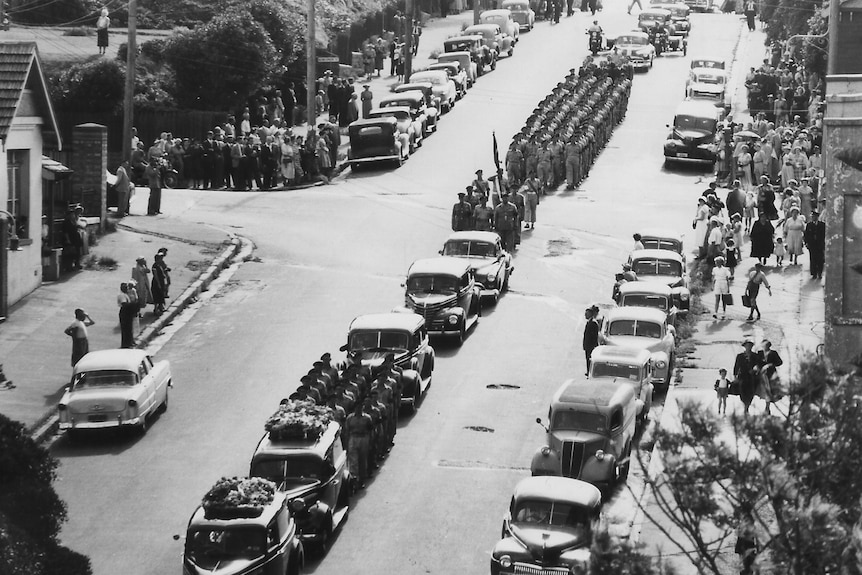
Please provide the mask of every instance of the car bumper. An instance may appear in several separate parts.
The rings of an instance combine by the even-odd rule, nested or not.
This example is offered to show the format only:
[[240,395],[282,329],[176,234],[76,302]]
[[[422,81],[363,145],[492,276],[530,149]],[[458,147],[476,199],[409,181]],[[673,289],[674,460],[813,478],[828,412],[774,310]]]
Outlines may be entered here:
[[360,158],[350,158],[349,161],[350,165],[356,164],[367,163],[371,163],[385,161],[396,161],[399,159],[400,155],[396,153],[391,155],[383,155],[370,157]]
[[717,159],[717,155],[713,153],[703,150],[671,150],[665,149],[664,154],[665,158],[668,159],[680,162],[691,163],[714,163]]
[[103,421],[59,422],[59,430],[89,430],[128,427],[139,426],[142,422],[142,417],[127,419],[111,419]]

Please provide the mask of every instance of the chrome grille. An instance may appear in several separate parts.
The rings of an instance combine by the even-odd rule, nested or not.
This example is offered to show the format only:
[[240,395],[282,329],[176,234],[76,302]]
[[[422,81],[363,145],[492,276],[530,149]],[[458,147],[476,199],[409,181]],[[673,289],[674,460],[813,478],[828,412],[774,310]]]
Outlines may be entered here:
[[447,301],[448,302],[439,303],[426,306],[415,302],[410,305],[414,312],[422,316],[427,320],[433,318],[441,311],[451,306],[453,302]]
[[514,563],[514,569],[513,573],[516,575],[556,575],[563,574],[567,575],[569,573],[569,569],[562,567],[544,567],[523,563]]
[[574,478],[578,478],[580,474],[585,448],[585,444],[578,442],[564,442],[562,452],[562,472],[563,476]]

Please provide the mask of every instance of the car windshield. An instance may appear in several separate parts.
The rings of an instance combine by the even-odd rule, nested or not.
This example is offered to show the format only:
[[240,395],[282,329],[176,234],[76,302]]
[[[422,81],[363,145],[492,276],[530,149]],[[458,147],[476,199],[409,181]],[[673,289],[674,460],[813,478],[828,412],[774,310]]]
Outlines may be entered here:
[[407,99],[403,100],[390,100],[385,102],[381,102],[381,107],[391,107],[402,106],[406,107],[415,108],[416,106],[416,102],[412,100]]
[[659,309],[663,311],[667,311],[669,306],[667,298],[663,295],[645,294],[625,294],[622,298],[620,305],[624,306],[645,307],[649,307]]
[[371,115],[376,118],[391,117],[397,120],[408,118],[406,112],[400,111],[384,111],[385,109],[380,110],[382,111],[376,111]]
[[641,241],[645,249],[663,249],[681,253],[682,249],[682,246],[680,241],[664,238],[654,238],[644,237]]
[[639,36],[631,35],[624,35],[617,38],[617,44],[624,45],[647,45],[648,43],[647,38]]
[[697,74],[695,78],[695,82],[703,84],[709,84],[720,85],[724,84],[724,77],[722,76],[711,74]]
[[513,523],[520,524],[570,529],[586,539],[590,532],[591,514],[589,509],[573,503],[531,499],[525,499],[517,503],[512,519]]
[[444,83],[444,79],[440,76],[435,74],[436,75],[420,76],[411,76],[411,81],[416,82],[428,82],[434,85],[440,85]]
[[709,68],[724,69],[724,63],[720,61],[704,60],[692,60],[690,67],[693,68],[698,68],[700,67],[705,68]]
[[487,15],[483,17],[483,21],[485,22],[492,23],[500,23],[505,22],[506,18],[500,15]]
[[653,322],[638,320],[616,320],[611,323],[608,330],[609,336],[633,336],[660,339],[662,331],[661,325]]
[[409,336],[407,333],[398,331],[358,331],[350,334],[349,341],[349,351],[390,350],[405,350],[409,349]]
[[648,258],[635,260],[632,267],[635,273],[639,276],[648,276],[655,275],[681,277],[682,274],[681,263],[671,260],[667,260]]
[[95,371],[82,372],[74,375],[72,383],[73,389],[104,387],[126,387],[138,384],[138,374],[130,371],[122,370],[100,370]]
[[639,16],[640,21],[663,21],[665,16],[656,14],[644,13]]
[[716,123],[714,119],[706,117],[701,117],[686,115],[677,115],[674,121],[674,126],[680,130],[695,130],[709,133],[714,131]]
[[251,476],[265,478],[286,489],[290,489],[323,481],[329,478],[330,473],[323,461],[317,458],[304,455],[295,455],[278,458],[255,458],[252,464]]
[[198,566],[207,570],[213,570],[217,566],[228,561],[238,559],[253,559],[264,555],[267,541],[266,532],[262,527],[249,526],[215,529],[202,529],[191,531],[188,536],[186,546],[187,555]]
[[571,430],[576,431],[605,432],[606,428],[606,419],[604,415],[594,412],[563,410],[554,414],[551,426],[551,431],[558,431]]
[[472,41],[458,41],[446,42],[445,45],[446,50],[450,52],[463,51],[470,51],[472,47]]
[[591,364],[591,377],[611,377],[622,378],[638,382],[641,378],[641,366],[619,363],[593,361]]
[[409,278],[407,285],[407,289],[409,293],[428,293],[453,294],[458,291],[458,279],[450,276],[420,275],[414,275]]
[[443,255],[448,256],[475,257],[492,258],[496,256],[496,245],[492,243],[480,241],[460,240],[450,240],[445,243]]

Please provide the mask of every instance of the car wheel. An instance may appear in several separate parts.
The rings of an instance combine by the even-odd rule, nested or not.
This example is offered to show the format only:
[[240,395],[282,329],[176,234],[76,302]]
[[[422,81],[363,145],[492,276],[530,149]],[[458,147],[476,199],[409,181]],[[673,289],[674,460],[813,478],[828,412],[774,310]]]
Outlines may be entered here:
[[163,413],[168,411],[169,403],[169,391],[166,390],[165,397],[163,402],[160,408],[162,412]]
[[626,463],[621,467],[619,471],[618,476],[619,481],[624,483],[628,477],[631,465],[631,445],[630,443],[626,451]]
[[144,416],[141,421],[138,425],[136,430],[138,434],[142,436],[146,434],[149,428],[149,424],[148,417]]
[[178,175],[173,172],[168,172],[164,175],[163,182],[165,187],[172,189],[178,187]]
[[496,59],[492,59],[491,66],[491,71],[496,70],[497,63]]
[[514,53],[514,46],[515,45],[511,46],[508,52],[508,57],[512,57]]
[[459,348],[463,344],[465,337],[466,331],[465,327],[466,323],[466,317],[461,323],[459,327],[459,331],[456,337],[456,344]]

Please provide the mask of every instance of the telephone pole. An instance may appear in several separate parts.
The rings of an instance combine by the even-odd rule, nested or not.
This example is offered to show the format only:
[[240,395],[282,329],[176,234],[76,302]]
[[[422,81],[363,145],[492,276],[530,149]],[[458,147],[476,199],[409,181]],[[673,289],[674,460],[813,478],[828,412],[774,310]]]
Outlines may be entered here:
[[475,25],[480,23],[480,13],[481,11],[480,0],[472,0],[473,4],[473,24]]
[[316,77],[316,41],[315,43],[316,29],[315,0],[307,0],[307,29],[306,42],[307,62],[306,73],[307,77],[306,82],[306,108],[307,122],[309,127],[314,127],[316,123],[315,99],[316,95],[315,85]]
[[133,107],[136,70],[136,10],[137,0],[129,0],[128,11],[128,28],[126,74],[124,99],[122,161],[129,160],[131,155],[131,141],[134,118]]
[[405,54],[404,69],[404,78],[407,82],[412,72],[413,33],[414,19],[414,11],[415,9],[414,0],[406,0],[405,5],[406,16],[405,25],[405,39],[404,50]]

